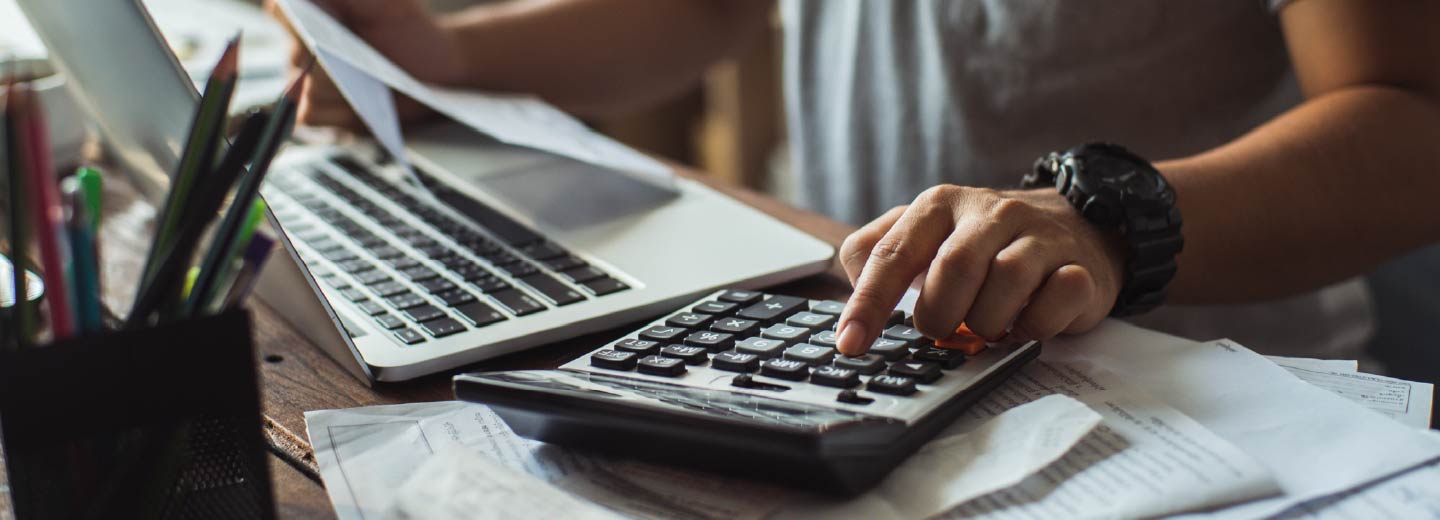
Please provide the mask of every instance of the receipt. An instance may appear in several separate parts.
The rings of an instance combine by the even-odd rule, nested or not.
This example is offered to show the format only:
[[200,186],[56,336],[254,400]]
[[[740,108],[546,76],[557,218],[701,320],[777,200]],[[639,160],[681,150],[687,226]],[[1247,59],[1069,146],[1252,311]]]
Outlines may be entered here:
[[431,457],[417,469],[399,489],[391,510],[385,515],[399,519],[462,520],[480,517],[499,520],[542,518],[559,518],[579,520],[622,520],[619,515],[566,493],[531,475],[505,467],[488,458],[461,450],[452,450],[440,456]]
[[1276,362],[1301,380],[1329,391],[1404,424],[1424,430],[1430,428],[1433,399],[1433,384],[1417,382],[1351,371],[1347,372],[1318,367],[1293,366],[1283,361]]

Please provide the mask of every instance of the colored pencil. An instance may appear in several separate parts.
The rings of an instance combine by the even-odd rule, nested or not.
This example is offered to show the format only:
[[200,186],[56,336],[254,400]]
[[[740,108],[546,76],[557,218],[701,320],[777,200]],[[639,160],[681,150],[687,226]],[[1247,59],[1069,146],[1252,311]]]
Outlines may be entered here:
[[48,288],[46,298],[53,339],[60,340],[73,336],[75,331],[75,318],[70,301],[66,268],[70,261],[68,237],[64,227],[64,209],[60,202],[57,183],[54,178],[49,155],[48,132],[38,100],[27,85],[22,84],[11,93],[21,98],[22,134],[25,144],[28,195],[31,201],[31,219]]
[[223,307],[227,309],[239,307],[253,289],[258,277],[275,245],[275,239],[262,232],[256,234],[250,242],[242,259],[242,264],[228,290]]

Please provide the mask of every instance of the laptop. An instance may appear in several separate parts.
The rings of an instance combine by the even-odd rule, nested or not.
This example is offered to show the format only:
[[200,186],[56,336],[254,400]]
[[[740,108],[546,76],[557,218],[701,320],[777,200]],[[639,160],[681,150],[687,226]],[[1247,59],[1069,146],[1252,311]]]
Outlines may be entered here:
[[[674,193],[585,163],[499,143],[457,125],[443,124],[406,132],[407,150],[416,176],[407,175],[372,143],[322,144],[291,143],[276,161],[261,193],[270,208],[269,222],[287,252],[268,263],[257,286],[257,295],[362,381],[401,381],[651,317],[721,287],[758,288],[819,272],[830,264],[834,248],[691,179],[678,179]],[[20,5],[118,158],[142,178],[161,185],[177,159],[198,95],[139,1],[20,0]]]

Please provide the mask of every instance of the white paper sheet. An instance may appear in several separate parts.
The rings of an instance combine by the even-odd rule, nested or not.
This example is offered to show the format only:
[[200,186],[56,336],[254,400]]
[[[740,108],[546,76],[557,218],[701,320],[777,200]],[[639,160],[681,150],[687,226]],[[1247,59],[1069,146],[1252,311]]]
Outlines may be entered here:
[[1404,424],[1424,430],[1430,428],[1433,399],[1433,384],[1408,381],[1400,379],[1356,372],[1333,371],[1322,368],[1296,367],[1280,362],[1281,366],[1300,379]]
[[1440,439],[1399,423],[1299,379],[1272,362],[1242,346],[1228,341],[1197,343],[1111,320],[1083,337],[1057,338],[1048,344],[1042,359],[1057,361],[1089,360],[1113,371],[1176,408],[1256,458],[1276,476],[1285,495],[1213,512],[1212,517],[1251,518],[1277,513],[1299,503],[1372,482],[1440,456]]
[[1354,373],[1359,371],[1358,360],[1322,359],[1266,355],[1265,358],[1283,367],[1325,371]]
[[528,474],[505,467],[486,457],[457,448],[430,458],[419,467],[398,490],[392,508],[385,516],[399,519],[464,520],[479,518],[502,520],[516,520],[542,518],[577,520],[623,520],[621,516],[564,492]]
[[[783,506],[803,503],[813,507],[825,505],[852,516],[880,503],[881,511],[898,518],[890,504],[903,502],[910,512],[931,515],[965,499],[1009,485],[1048,465],[1087,435],[1101,418],[1075,399],[1054,395],[1019,407],[991,422],[986,419],[1016,405],[1016,399],[961,421],[924,450],[928,458],[903,465],[894,474],[893,494],[877,502],[850,506],[773,486],[631,461],[599,459],[518,437],[485,406],[453,402],[384,406],[306,413],[306,423],[322,476],[340,519],[374,518],[385,515],[395,504],[397,490],[428,461],[455,450],[487,456],[509,470],[524,472],[569,493],[635,518],[759,519],[771,516]],[[951,473],[963,466],[967,473]]]
[[[616,171],[668,191],[675,191],[674,173],[662,163],[591,130],[567,114],[533,96],[513,94],[496,94],[457,90],[424,84],[397,66],[307,0],[278,0],[280,6],[308,48],[322,50],[387,86],[502,142],[537,149]],[[359,112],[373,130],[378,127],[386,132],[398,131],[399,123],[395,118],[370,120],[374,113]],[[348,87],[338,78],[333,78],[342,92]],[[404,157],[404,151],[389,150],[398,157]]]
[[1398,519],[1423,519],[1440,520],[1440,463],[1432,463],[1366,488],[1346,493],[1324,500],[1304,505],[1280,517],[1284,519],[1344,520]]

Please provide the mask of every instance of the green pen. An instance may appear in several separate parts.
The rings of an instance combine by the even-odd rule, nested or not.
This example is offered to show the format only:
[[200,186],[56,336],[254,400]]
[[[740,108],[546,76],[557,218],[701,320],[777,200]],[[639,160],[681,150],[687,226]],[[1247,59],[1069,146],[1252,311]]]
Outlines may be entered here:
[[103,189],[103,174],[99,169],[89,166],[80,168],[75,172],[75,177],[84,193],[85,202],[87,207],[90,228],[97,232],[100,228],[102,211]]

